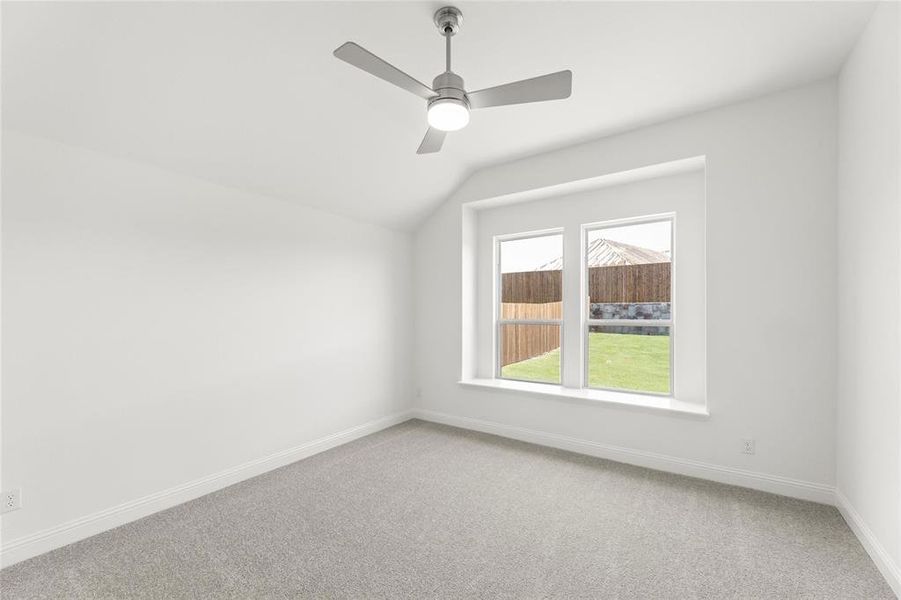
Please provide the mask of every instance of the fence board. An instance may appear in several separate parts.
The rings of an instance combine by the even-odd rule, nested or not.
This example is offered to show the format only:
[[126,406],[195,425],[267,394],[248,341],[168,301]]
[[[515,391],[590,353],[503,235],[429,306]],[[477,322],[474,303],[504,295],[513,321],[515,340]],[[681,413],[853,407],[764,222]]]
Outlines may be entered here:
[[534,325],[505,324],[500,327],[501,367],[538,356],[560,347],[560,325]]

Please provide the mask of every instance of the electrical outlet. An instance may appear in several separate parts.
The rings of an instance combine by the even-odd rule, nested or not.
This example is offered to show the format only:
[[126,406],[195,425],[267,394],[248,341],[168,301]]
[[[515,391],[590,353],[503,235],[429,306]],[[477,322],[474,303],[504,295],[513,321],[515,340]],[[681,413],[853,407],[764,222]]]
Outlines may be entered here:
[[17,510],[21,508],[21,490],[17,488],[2,492],[2,503],[0,503],[0,513],[5,513]]
[[756,444],[754,439],[742,439],[741,452],[745,454],[754,455],[756,450]]

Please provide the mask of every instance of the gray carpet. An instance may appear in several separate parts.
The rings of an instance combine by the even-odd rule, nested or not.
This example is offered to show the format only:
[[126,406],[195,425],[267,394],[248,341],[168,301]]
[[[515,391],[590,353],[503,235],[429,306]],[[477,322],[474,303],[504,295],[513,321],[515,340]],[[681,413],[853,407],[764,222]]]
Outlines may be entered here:
[[0,591],[4,600],[19,598],[469,598],[893,598],[892,593],[836,510],[830,507],[610,462],[418,421],[412,421],[0,571]]

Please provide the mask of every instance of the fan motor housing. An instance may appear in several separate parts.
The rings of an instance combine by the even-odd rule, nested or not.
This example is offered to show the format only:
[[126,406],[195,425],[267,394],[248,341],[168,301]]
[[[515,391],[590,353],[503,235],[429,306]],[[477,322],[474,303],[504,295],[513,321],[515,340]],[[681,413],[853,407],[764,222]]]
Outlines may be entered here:
[[450,99],[460,100],[465,103],[468,108],[469,102],[466,94],[462,77],[452,72],[445,72],[434,78],[432,88],[438,95],[429,100],[429,105],[437,100]]

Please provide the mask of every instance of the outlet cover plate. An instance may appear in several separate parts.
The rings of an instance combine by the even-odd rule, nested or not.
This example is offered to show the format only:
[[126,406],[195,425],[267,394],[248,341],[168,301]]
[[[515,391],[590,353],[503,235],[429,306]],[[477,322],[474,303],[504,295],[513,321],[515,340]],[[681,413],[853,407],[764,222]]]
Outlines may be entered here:
[[4,491],[0,495],[0,513],[6,513],[17,510],[21,508],[21,491],[18,487],[10,490]]

